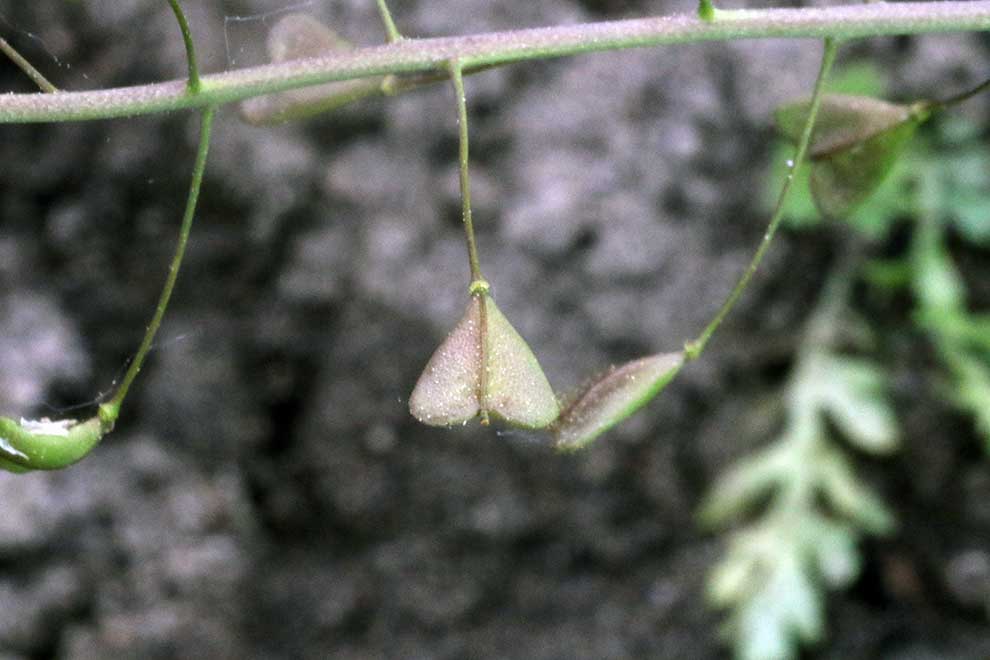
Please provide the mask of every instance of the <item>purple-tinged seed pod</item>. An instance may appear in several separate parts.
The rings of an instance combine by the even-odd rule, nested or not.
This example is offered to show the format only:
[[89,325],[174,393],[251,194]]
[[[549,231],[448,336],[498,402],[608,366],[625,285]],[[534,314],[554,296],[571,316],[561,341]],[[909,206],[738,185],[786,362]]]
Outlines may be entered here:
[[574,450],[585,446],[602,434],[637,411],[661,391],[679,372],[686,359],[682,351],[647,356],[613,368],[593,379],[566,404],[552,429],[557,448],[563,450]]

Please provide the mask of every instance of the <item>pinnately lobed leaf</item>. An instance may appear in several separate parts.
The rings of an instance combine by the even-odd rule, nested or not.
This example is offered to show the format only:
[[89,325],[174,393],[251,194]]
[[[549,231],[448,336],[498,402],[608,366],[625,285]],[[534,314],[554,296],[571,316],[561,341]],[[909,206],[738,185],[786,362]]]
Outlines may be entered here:
[[581,448],[638,410],[663,389],[676,375],[684,364],[685,358],[683,351],[652,355],[638,359],[612,369],[592,381],[574,397],[561,413],[553,428],[556,445],[561,450],[572,450]]
[[107,430],[98,417],[83,421],[68,420],[55,422],[45,419],[38,421],[22,420],[18,422],[10,418],[0,417],[0,468],[15,472],[25,472],[31,470],[53,470],[65,468],[82,459],[99,443]]
[[488,293],[473,295],[463,317],[429,360],[410,397],[410,413],[420,421],[428,425],[447,426],[466,422],[478,415],[493,415],[515,426],[534,429],[545,428],[558,417],[559,407],[551,387],[530,348],[501,312]]

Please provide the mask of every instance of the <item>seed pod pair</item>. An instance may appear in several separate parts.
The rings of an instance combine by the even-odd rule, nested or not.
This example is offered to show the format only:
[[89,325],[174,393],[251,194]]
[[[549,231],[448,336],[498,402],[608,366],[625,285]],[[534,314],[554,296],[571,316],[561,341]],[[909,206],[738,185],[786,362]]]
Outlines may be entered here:
[[532,429],[550,429],[558,449],[571,450],[583,447],[638,410],[660,392],[679,372],[685,361],[684,352],[665,353],[641,358],[612,369],[589,382],[584,388],[568,399],[562,410],[538,362],[529,347],[502,314],[486,290],[473,296],[462,319],[432,356],[410,396],[410,412],[422,423],[437,426],[463,424],[479,415],[484,424],[491,415],[515,426]]
[[447,426],[466,422],[477,416],[487,425],[489,416],[495,416],[512,425],[532,429],[545,428],[557,418],[559,411],[557,400],[541,367],[527,344],[500,311],[484,286],[471,297],[465,315],[429,360],[412,393],[409,403],[411,414],[426,425]]

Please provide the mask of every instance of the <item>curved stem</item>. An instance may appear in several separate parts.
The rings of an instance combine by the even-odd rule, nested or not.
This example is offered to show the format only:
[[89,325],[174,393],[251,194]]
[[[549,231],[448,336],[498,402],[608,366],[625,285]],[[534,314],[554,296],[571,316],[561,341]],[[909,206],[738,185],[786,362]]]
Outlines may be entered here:
[[202,84],[200,78],[194,44],[188,22],[178,0],[168,0],[178,23],[181,31],[185,46],[188,64],[188,88],[191,93],[196,94],[201,91]]
[[716,315],[696,340],[686,343],[685,350],[686,355],[690,360],[700,356],[715,330],[719,327],[745,290],[765,255],[782,220],[785,203],[799,169],[803,165],[808,149],[813,129],[821,102],[825,81],[834,62],[839,42],[834,38],[826,38],[820,69],[815,85],[810,106],[798,146],[766,231],[758,248],[745,271]]
[[17,123],[101,119],[220,105],[266,94],[335,81],[386,75],[443,71],[454,58],[459,61],[463,69],[594,52],[683,43],[762,38],[822,38],[830,36],[842,39],[876,36],[990,30],[990,0],[950,1],[941,2],[863,3],[845,6],[733,11],[723,19],[707,22],[691,14],[550,27],[432,39],[407,39],[387,45],[204,76],[199,94],[188,94],[184,80],[101,91],[0,95],[0,123]]
[[0,52],[4,53],[12,62],[16,65],[45,93],[53,93],[59,90],[51,83],[25,58],[11,45],[4,39],[0,36]]
[[199,145],[193,170],[189,192],[176,248],[165,283],[152,319],[147,328],[141,344],[122,381],[113,398],[100,407],[100,419],[112,423],[119,415],[120,408],[133,382],[141,370],[145,359],[152,345],[170,301],[184,256],[194,218],[210,144],[212,124],[216,112],[216,108],[207,108],[202,114]]
[[469,159],[469,144],[468,123],[465,92],[461,64],[455,60],[449,63],[450,76],[454,86],[457,108],[459,132],[459,163],[460,187],[462,202],[462,216],[468,252],[472,289],[476,282],[483,282],[484,278],[481,272],[473,225],[470,190]]
[[939,110],[948,108],[966,101],[979,94],[990,89],[990,78],[975,87],[963,92],[945,99],[931,102],[929,107],[934,110]]

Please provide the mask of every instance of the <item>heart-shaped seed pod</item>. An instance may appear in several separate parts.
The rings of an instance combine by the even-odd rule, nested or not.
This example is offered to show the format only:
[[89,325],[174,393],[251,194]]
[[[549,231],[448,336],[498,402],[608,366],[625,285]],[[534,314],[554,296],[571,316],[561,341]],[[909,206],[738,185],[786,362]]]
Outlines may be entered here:
[[[810,185],[813,198],[820,212],[827,217],[842,217],[866,200],[883,181],[919,125],[931,115],[927,104],[899,105],[868,97],[833,94],[823,96],[809,151],[812,164]],[[779,131],[792,142],[798,142],[810,107],[809,101],[786,104],[778,109],[775,115]]]
[[893,127],[863,142],[814,162],[811,170],[810,189],[817,208],[825,217],[842,218],[868,199],[884,180],[894,166],[904,147],[914,134],[920,122],[909,121]]
[[[814,159],[851,147],[891,128],[912,119],[912,106],[896,104],[870,97],[839,94],[827,94],[822,97],[819,112],[809,147],[809,156]],[[810,101],[805,100],[786,104],[778,108],[775,113],[776,124],[780,133],[792,142],[797,143],[800,138],[810,106]]]
[[685,361],[685,354],[681,351],[644,357],[613,368],[590,381],[565,405],[552,429],[557,449],[574,450],[583,447],[617,424],[637,411],[660,392],[679,372]]
[[409,405],[411,414],[422,423],[437,426],[449,426],[467,421],[479,415],[485,424],[490,414],[514,426],[535,429],[548,427],[559,414],[558,402],[536,358],[527,344],[504,316],[488,293],[479,293],[473,296],[463,317],[429,360],[410,397]]
[[[241,104],[241,114],[244,120],[254,125],[270,125],[309,117],[332,110],[356,100],[381,93],[382,77],[335,82],[250,99]],[[269,34],[267,42],[269,57],[273,63],[324,56],[353,50],[353,45],[324,24],[307,14],[288,14],[277,22]]]
[[0,417],[0,468],[15,472],[23,472],[31,470],[55,470],[70,466],[85,457],[100,441],[109,429],[98,417],[83,421],[70,420],[52,421],[45,419],[37,421],[23,419],[19,422],[9,418]]

